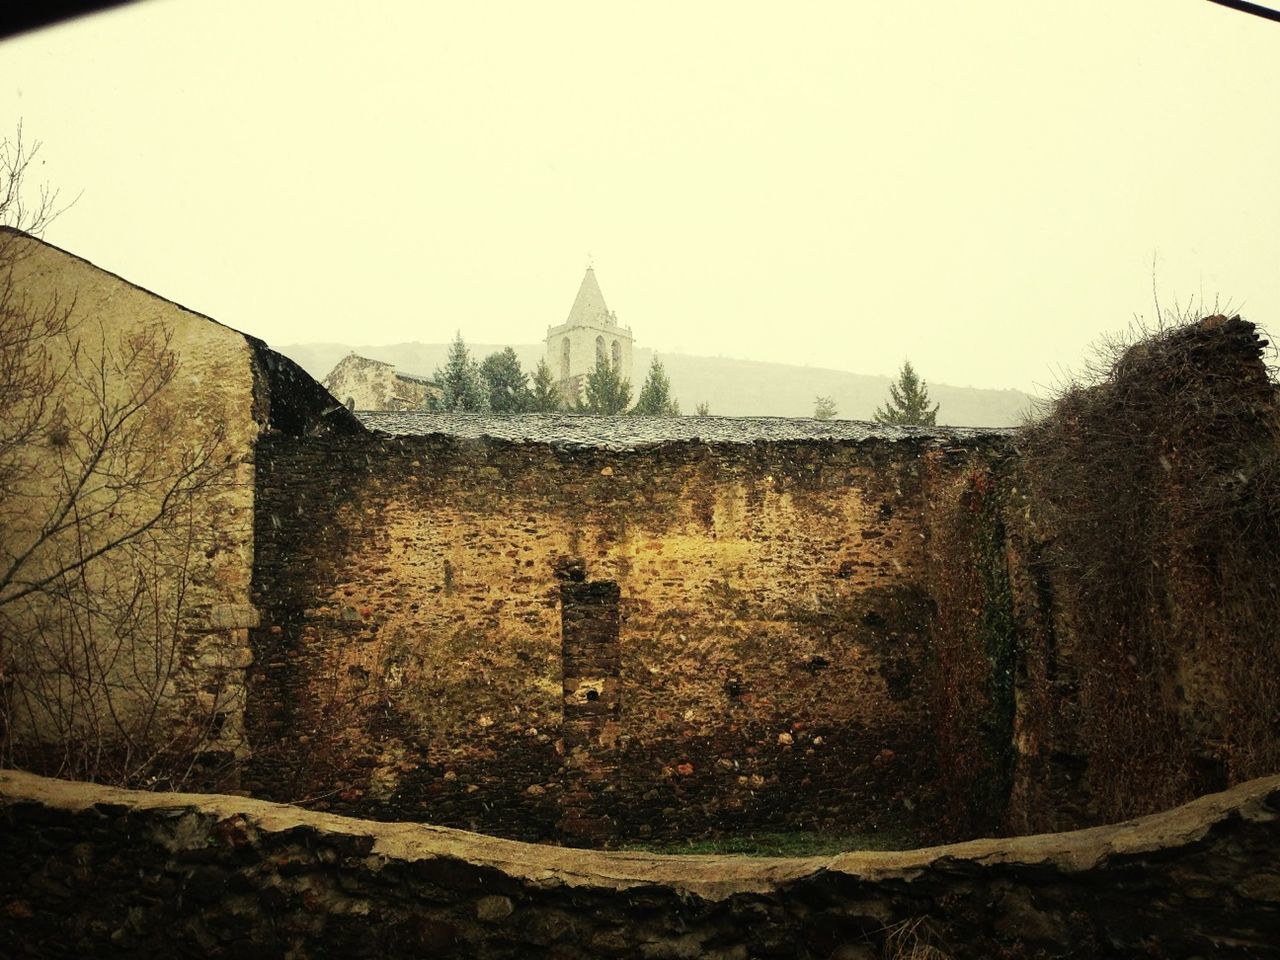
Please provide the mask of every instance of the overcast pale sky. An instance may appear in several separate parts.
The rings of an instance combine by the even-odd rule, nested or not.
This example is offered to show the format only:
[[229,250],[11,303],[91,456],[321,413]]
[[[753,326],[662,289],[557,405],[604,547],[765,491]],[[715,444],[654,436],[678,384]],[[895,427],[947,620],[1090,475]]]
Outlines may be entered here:
[[1280,333],[1280,26],[1200,0],[1007,0],[802,3],[399,3],[251,2],[151,0],[0,43],[0,119],[43,142],[39,174],[78,200],[45,237],[149,289],[275,343],[445,341],[459,328],[472,343],[537,342],[567,314],[590,253],[607,302],[643,347],[892,374],[907,356],[931,382],[1030,389],[1081,363],[1087,343],[1152,310],[1152,273],[1164,303],[1220,297]]

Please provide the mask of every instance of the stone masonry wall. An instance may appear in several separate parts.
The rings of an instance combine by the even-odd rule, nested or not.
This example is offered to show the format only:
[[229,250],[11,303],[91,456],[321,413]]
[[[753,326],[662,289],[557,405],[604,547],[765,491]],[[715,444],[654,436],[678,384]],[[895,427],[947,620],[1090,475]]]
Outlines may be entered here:
[[[151,778],[190,773],[190,755],[173,764],[140,762],[136,757],[175,743],[200,751],[213,779],[228,771],[227,759],[243,752],[244,669],[249,660],[248,628],[258,621],[249,599],[253,544],[252,442],[259,431],[250,348],[244,335],[134,285],[67,252],[7,228],[0,228],[0,265],[8,308],[38,317],[44,310],[67,320],[65,334],[37,328],[37,348],[14,347],[6,362],[27,362],[43,350],[52,370],[62,370],[49,395],[11,399],[5,413],[16,431],[30,417],[37,427],[5,455],[23,459],[19,482],[7,483],[0,511],[0,554],[5,568],[25,555],[0,603],[0,753],[33,768],[102,777]],[[185,468],[206,479],[195,493],[178,497],[182,510],[154,525],[160,495]],[[135,415],[123,415],[156,356],[172,356],[172,375]],[[18,600],[10,600],[24,583],[38,583],[72,558],[88,555],[122,537],[125,542]],[[68,501],[68,489],[78,489],[73,512],[81,521],[41,540]],[[111,443],[97,450],[105,410],[113,410]],[[206,468],[192,467],[203,449],[213,450]],[[127,735],[136,738],[129,759],[120,759]],[[146,721],[154,710],[162,719],[159,729]]]
[[931,483],[929,585],[935,603],[933,683],[944,815],[954,836],[1058,830],[1117,821],[1162,809],[1280,769],[1280,673],[1275,668],[1276,625],[1280,620],[1280,394],[1265,362],[1267,344],[1258,328],[1239,317],[1216,316],[1164,331],[1115,355],[1105,379],[1066,390],[1041,419],[1019,432],[1007,460],[975,463]]
[[[932,606],[924,588],[923,456],[938,440],[729,444],[676,443],[627,451],[435,437],[347,440],[264,438],[258,448],[255,599],[265,614],[254,643],[248,720],[255,756],[245,784],[258,795],[379,817],[420,819],[530,839],[556,837],[561,821],[595,822],[600,839],[679,837],[760,827],[926,832],[934,762],[931,721],[920,685]],[[567,570],[583,581],[617,585],[618,677],[600,676],[596,701],[566,673],[561,593]],[[589,748],[565,724],[577,703],[618,716],[592,721]],[[607,754],[611,770],[582,810],[581,769]]]
[[1280,603],[1280,393],[1266,365],[1268,344],[1261,330],[1239,317],[1215,316],[1163,332],[1119,355],[1107,380],[1069,394],[1019,441],[1020,455],[1003,484],[1003,525],[1007,529],[1010,613],[1018,631],[1015,710],[1010,735],[1016,756],[1007,821],[1012,832],[1078,827],[1145,814],[1280,769],[1280,676],[1275,659]]
[[14,339],[5,362],[46,381],[42,388],[9,398],[0,472],[7,474],[0,503],[0,661],[0,759],[44,772],[124,783],[232,786],[246,750],[243,725],[250,628],[259,622],[250,594],[254,546],[254,445],[259,435],[364,434],[362,425],[295,364],[261,342],[144,290],[61,249],[0,226],[0,294],[16,331],[44,315],[65,322],[27,327],[35,336],[28,345]]
[[603,957],[852,960],[915,956],[943,960],[1104,957],[1225,959],[1280,957],[1280,877],[1274,857],[1280,838],[1280,776],[1259,780],[1138,821],[1064,834],[979,841],[921,850],[770,860],[592,852],[536,846],[423,825],[378,823],[321,814],[239,797],[137,793],[4,771],[0,773],[0,954],[9,957],[250,957],[316,960],[327,957],[594,958]]

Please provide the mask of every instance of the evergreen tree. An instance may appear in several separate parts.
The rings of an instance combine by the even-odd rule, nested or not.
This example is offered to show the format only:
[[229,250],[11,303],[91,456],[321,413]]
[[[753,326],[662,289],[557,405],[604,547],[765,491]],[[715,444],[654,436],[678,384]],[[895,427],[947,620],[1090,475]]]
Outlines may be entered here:
[[936,426],[937,403],[930,409],[926,383],[914,371],[909,361],[905,361],[896,383],[890,385],[890,398],[883,408],[878,408],[874,416],[877,423],[894,425]]
[[607,359],[598,356],[594,369],[587,376],[583,400],[578,405],[578,412],[600,415],[611,416],[624,413],[631,399],[631,384],[624,379]]
[[660,360],[656,356],[651,360],[651,365],[634,407],[629,413],[635,415],[662,416],[680,416],[679,404],[671,395],[670,383]]
[[545,359],[540,359],[533,377],[529,401],[529,411],[534,412],[558,412],[564,409],[564,399],[548,364]]
[[490,410],[495,413],[521,413],[530,410],[532,398],[528,382],[528,375],[523,372],[514,348],[509,347],[491,354],[480,364],[480,372],[486,383]]
[[695,415],[700,417],[709,416],[710,414],[709,402],[704,401],[697,403]]
[[473,359],[459,331],[449,351],[445,365],[436,369],[434,379],[441,391],[440,397],[430,394],[427,400],[427,409],[438,412],[487,411],[489,404],[488,391],[478,366]]
[[834,419],[838,412],[837,407],[833,398],[826,396],[818,396],[815,400],[814,418],[823,421]]

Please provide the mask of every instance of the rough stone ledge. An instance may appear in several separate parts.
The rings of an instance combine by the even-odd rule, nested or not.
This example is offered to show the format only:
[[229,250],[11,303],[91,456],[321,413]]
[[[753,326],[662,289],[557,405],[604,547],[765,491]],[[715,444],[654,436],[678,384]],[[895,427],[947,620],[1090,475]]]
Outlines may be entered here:
[[611,417],[571,414],[535,414],[433,413],[421,411],[359,411],[355,414],[368,430],[399,436],[445,436],[463,439],[492,439],[521,443],[545,443],[555,447],[625,451],[673,443],[701,443],[709,445],[807,441],[864,442],[932,441],[937,442],[1000,441],[1013,437],[1012,428],[894,426],[854,420],[819,420],[808,418],[707,416],[662,417],[628,416]]
[[[984,840],[899,852],[850,852],[831,857],[776,859],[584,851],[520,843],[431,825],[364,821],[235,796],[137,792],[0,770],[0,952],[14,955],[195,954],[235,956],[250,942],[264,955],[347,956],[364,939],[386,957],[428,952],[457,956],[882,957],[903,929],[943,950],[943,957],[1280,957],[1280,776],[1259,779],[1140,820],[1067,833]],[[164,880],[158,891],[115,889],[121,877]],[[98,869],[114,877],[109,895]]]

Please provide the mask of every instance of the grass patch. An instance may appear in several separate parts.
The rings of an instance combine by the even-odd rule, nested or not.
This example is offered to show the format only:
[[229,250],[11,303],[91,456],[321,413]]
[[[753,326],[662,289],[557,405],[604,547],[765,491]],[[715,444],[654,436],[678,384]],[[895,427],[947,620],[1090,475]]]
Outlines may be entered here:
[[918,845],[906,836],[887,833],[756,832],[734,836],[645,843],[636,842],[623,845],[622,850],[668,854],[739,855],[761,857],[796,857],[833,855],[852,851],[909,849]]

